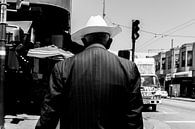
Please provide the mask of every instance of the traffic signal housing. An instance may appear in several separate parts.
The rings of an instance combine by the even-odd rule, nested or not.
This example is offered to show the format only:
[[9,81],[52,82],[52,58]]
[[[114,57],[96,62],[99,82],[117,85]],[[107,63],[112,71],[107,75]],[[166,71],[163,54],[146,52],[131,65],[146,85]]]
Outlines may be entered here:
[[138,20],[132,20],[132,40],[137,40],[139,37],[139,33],[137,32],[141,29],[139,27],[140,21]]
[[130,58],[130,50],[119,50],[118,52],[118,56],[129,60]]

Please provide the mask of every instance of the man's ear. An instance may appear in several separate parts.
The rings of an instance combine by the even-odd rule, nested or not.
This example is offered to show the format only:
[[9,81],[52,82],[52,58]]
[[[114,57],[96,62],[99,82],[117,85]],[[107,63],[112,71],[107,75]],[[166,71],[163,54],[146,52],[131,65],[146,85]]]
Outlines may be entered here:
[[106,47],[105,45],[106,49],[109,49],[113,40],[114,39],[110,38],[109,39],[107,42]]

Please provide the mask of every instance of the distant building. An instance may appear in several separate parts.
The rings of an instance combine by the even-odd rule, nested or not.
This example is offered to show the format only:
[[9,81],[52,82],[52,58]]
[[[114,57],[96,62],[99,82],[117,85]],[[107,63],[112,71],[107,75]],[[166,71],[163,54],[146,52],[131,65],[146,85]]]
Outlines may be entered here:
[[155,60],[155,67],[156,73],[159,79],[161,86],[164,86],[164,82],[166,74],[165,71],[165,67],[166,69],[165,64],[165,60],[166,60],[165,56],[165,52],[159,52],[157,55],[153,56]]
[[[184,44],[180,47],[170,49],[170,50],[165,52],[161,52],[154,56],[156,63],[156,73],[161,81],[161,86],[163,83],[162,84],[164,78],[164,88],[167,92],[168,90],[169,95],[191,97],[193,93],[193,82],[192,74],[193,70],[195,70],[195,56],[192,55],[195,55],[195,43],[187,43],[185,44]],[[195,76],[195,71],[194,73]],[[194,88],[195,90],[195,85]],[[194,48],[193,46],[194,44]]]
[[180,96],[189,97],[193,96],[192,95],[192,88],[193,90],[192,80],[193,60],[193,44],[195,43],[186,43],[181,46],[179,52],[179,67],[177,69],[176,73],[174,73],[174,78],[172,79],[172,83],[175,84],[177,84],[178,89],[179,87]]
[[173,76],[174,78],[174,73],[178,72],[177,71],[178,65],[179,61],[178,63],[179,57],[179,52],[180,48],[178,46],[177,48],[173,48],[166,52],[165,55],[165,72],[166,74],[170,74],[172,78]]
[[177,70],[177,74],[176,72],[175,76],[182,77],[192,77],[192,61],[193,57],[192,59],[193,55],[192,53],[193,51],[193,43],[187,43],[189,44],[184,44],[180,47],[180,51],[179,64],[180,64]]

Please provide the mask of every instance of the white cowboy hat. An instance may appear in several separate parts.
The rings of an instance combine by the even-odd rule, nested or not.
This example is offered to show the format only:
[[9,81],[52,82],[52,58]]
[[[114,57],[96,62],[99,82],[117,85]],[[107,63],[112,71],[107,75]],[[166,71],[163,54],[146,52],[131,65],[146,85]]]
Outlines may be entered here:
[[104,32],[109,33],[111,38],[112,38],[122,31],[121,27],[117,26],[113,27],[115,26],[108,26],[104,19],[99,15],[95,16],[91,16],[88,21],[86,25],[87,26],[77,31],[71,35],[72,41],[73,41],[81,45],[83,45],[82,40],[81,42],[81,37],[82,39],[84,35],[97,32]]

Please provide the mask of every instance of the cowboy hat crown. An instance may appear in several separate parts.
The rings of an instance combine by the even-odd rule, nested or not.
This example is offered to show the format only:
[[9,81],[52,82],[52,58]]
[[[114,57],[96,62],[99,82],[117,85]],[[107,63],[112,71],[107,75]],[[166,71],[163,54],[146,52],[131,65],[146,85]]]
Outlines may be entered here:
[[111,39],[112,38],[122,31],[122,29],[118,26],[108,26],[104,19],[99,15],[95,16],[91,16],[88,21],[85,27],[72,34],[71,38],[73,39],[71,40],[81,45],[83,45],[82,41],[80,41],[82,40],[80,39],[84,37],[84,35],[92,33],[100,32],[104,32],[110,34]]

